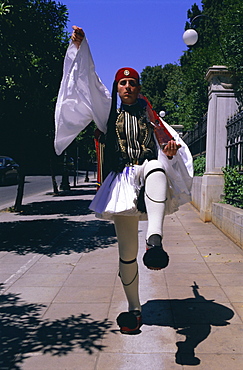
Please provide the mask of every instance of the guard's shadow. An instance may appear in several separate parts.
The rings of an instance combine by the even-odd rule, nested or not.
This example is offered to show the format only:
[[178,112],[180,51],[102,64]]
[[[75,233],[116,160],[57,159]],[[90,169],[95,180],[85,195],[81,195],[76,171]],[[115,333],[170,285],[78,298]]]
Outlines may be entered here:
[[175,329],[177,333],[185,335],[185,341],[180,341],[176,343],[178,348],[175,356],[177,364],[186,365],[197,365],[200,363],[200,359],[196,357],[194,351],[198,344],[207,338],[211,331],[211,325],[216,326],[225,326],[230,324],[226,321],[232,319],[234,312],[227,307],[214,302],[214,300],[207,300],[197,292],[199,288],[195,282],[194,283],[193,287],[194,298],[167,300],[152,300],[143,305],[142,309],[143,315],[143,323],[146,325],[169,326]]

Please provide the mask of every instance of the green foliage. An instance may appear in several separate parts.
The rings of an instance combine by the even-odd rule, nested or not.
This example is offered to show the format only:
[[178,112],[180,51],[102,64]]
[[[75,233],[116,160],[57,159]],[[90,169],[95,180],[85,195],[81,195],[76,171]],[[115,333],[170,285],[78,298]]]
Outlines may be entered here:
[[164,103],[165,109],[168,113],[166,117],[166,122],[172,125],[183,125],[185,131],[193,127],[190,123],[190,105],[188,99],[188,94],[186,93],[185,86],[186,86],[183,73],[182,74],[182,69],[179,65],[175,65],[173,71],[168,79],[168,83],[166,88],[165,93]]
[[10,7],[11,9],[12,5],[6,5],[5,3],[1,2],[0,5],[0,16],[2,16],[8,14],[10,11]]
[[142,88],[142,94],[146,95],[156,111],[165,110],[164,100],[165,96],[165,91],[168,85],[169,81],[175,70],[176,66],[172,64],[168,64],[163,67],[159,65],[152,67],[148,66],[143,70],[141,74]]
[[193,162],[194,170],[194,176],[203,176],[204,172],[205,172],[206,160],[205,156],[199,156],[195,158]]
[[218,34],[220,34],[220,29],[219,16],[222,10],[222,0],[217,1],[203,1],[203,11],[199,10],[198,6],[195,3],[188,12],[188,17],[190,21],[186,23],[185,29],[189,28],[194,17],[202,15],[193,21],[192,25],[197,31],[199,36],[197,44],[187,48],[180,60],[185,83],[185,91],[187,98],[187,103],[185,107],[186,116],[188,120],[188,126],[193,127],[198,120],[204,115],[207,110],[208,102],[208,97],[207,84],[205,77],[208,68],[213,65],[224,65],[225,61],[218,41]]
[[224,197],[225,203],[238,207],[243,209],[243,174],[242,174],[238,172],[238,168],[234,167],[226,167],[222,169],[224,174],[224,178],[225,182],[224,187]]
[[234,87],[235,93],[242,106],[243,100],[243,34],[242,30],[243,16],[243,4],[242,0],[202,0],[202,12],[195,3],[188,12],[188,17],[190,21],[186,23],[185,29],[190,27],[192,19],[198,15],[202,15],[193,21],[192,26],[197,30],[199,37],[198,42],[186,50],[180,60],[184,78],[186,95],[188,99],[188,103],[185,107],[190,126],[193,126],[207,110],[208,99],[207,94],[207,84],[205,80],[205,76],[208,68],[213,65],[226,65],[232,73],[234,80]]
[[243,41],[243,33],[242,29],[243,19],[243,4],[242,0],[224,0],[224,7],[228,10],[224,12],[221,17],[222,29],[223,46],[225,51],[227,62],[229,68],[232,72],[234,77],[234,89],[237,97],[242,107],[243,104]]
[[[142,91],[148,98],[157,111],[164,110],[169,113],[165,120],[170,124],[180,124],[184,126],[184,130],[191,129],[201,118],[207,110],[208,104],[208,84],[205,78],[208,68],[213,65],[226,65],[232,72],[235,93],[242,106],[243,102],[243,34],[242,30],[243,18],[243,4],[242,0],[202,0],[202,11],[195,3],[188,11],[188,16],[189,22],[186,22],[185,29],[191,27],[197,30],[199,37],[198,42],[194,45],[189,47],[183,54],[180,59],[180,65],[169,64],[164,66],[146,67],[141,74],[143,87]],[[193,20],[196,16],[200,16],[197,19]]]
[[79,150],[79,155],[81,164],[87,165],[85,164],[96,161],[96,155],[94,139],[94,132],[96,128],[95,122],[91,122],[86,128],[86,129],[81,132],[80,133],[77,137],[76,139]]
[[193,22],[193,27],[196,28],[199,35],[199,39],[196,45],[188,48],[180,58],[180,65],[169,64],[164,66],[146,67],[141,74],[143,87],[142,91],[151,101],[156,111],[164,110],[169,113],[165,120],[170,124],[180,124],[184,126],[184,130],[191,129],[207,111],[208,103],[208,84],[205,78],[206,73],[209,67],[213,65],[221,65],[226,63],[220,47],[218,36],[222,34],[222,22],[220,17],[228,11],[223,0],[211,1],[202,1],[202,12],[195,3],[188,12],[188,17],[190,21],[186,23],[185,29],[189,28],[191,20],[196,16],[203,15]]
[[9,154],[24,167],[32,158],[41,165],[53,149],[51,135],[54,130],[54,121],[53,117],[54,105],[61,79],[63,59],[68,40],[66,31],[67,15],[67,8],[63,5],[50,0],[8,0],[0,2],[0,9],[4,9],[4,15],[0,15],[0,64],[1,68],[0,81],[0,109],[1,131],[0,143],[2,154]]
[[187,98],[184,87],[184,77],[180,66],[176,64],[167,64],[163,67],[160,65],[152,67],[147,67],[141,72],[142,88],[142,92],[150,101],[154,109],[158,112],[163,111],[167,112],[166,118],[167,124],[183,124],[186,129],[191,127],[188,124],[188,119],[185,113],[185,108],[187,104]]

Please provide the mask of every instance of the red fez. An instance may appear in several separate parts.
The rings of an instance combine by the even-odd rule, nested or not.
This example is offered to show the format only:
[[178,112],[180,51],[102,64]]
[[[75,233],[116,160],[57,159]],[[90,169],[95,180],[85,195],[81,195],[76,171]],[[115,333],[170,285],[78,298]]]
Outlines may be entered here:
[[139,84],[139,75],[137,71],[132,68],[126,67],[127,68],[122,68],[118,70],[115,76],[115,81],[118,82],[122,79],[125,78],[133,78],[137,80]]

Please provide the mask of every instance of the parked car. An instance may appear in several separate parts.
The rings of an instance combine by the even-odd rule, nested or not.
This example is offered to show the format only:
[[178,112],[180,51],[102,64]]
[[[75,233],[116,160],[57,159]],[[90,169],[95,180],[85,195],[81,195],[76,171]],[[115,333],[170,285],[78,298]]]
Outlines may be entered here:
[[12,184],[16,184],[18,183],[19,175],[19,166],[12,158],[5,156],[0,156],[0,185]]

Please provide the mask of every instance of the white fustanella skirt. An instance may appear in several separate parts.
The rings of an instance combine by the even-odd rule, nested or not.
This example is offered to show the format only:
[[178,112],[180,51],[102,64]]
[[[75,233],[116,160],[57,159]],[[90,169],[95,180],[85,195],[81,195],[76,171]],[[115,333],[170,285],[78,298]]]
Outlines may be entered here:
[[113,219],[114,215],[137,216],[142,220],[146,220],[147,218],[146,214],[137,210],[137,200],[140,189],[143,184],[143,177],[144,167],[148,161],[146,161],[141,165],[128,166],[124,168],[123,172],[119,173],[112,172],[108,175],[89,206],[90,209],[96,212],[97,217],[108,219]]

